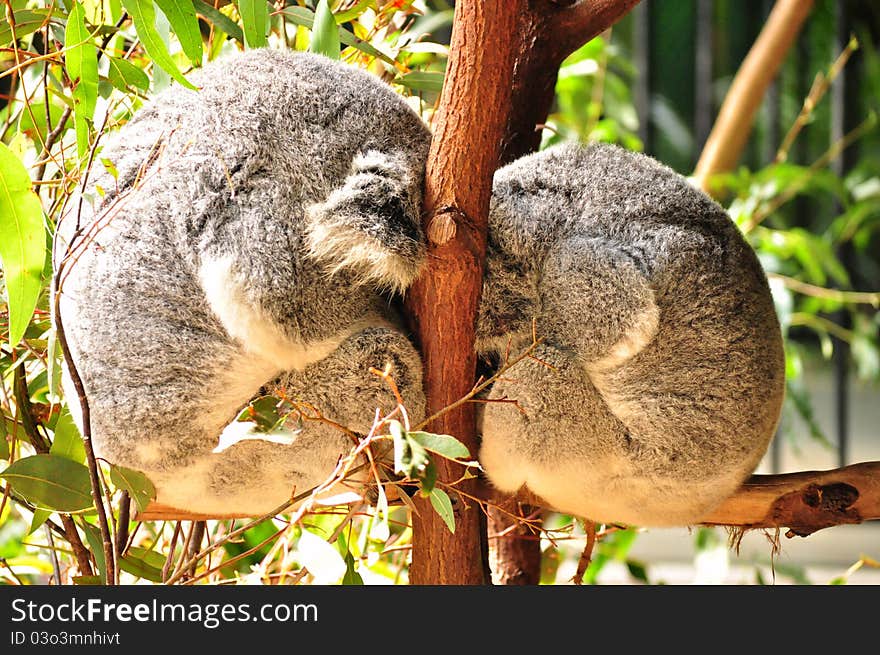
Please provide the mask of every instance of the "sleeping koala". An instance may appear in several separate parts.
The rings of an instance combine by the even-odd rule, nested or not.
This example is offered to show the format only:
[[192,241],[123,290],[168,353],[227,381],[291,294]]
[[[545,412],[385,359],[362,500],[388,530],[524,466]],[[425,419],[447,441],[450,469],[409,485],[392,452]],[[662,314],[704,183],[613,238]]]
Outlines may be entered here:
[[555,508],[599,522],[614,522],[644,526],[692,525],[732,494],[760,462],[776,427],[784,392],[784,361],[781,334],[765,275],[753,251],[723,209],[677,174],[648,157],[605,145],[562,145],[520,159],[496,172],[490,211],[487,268],[478,323],[478,349],[484,356],[531,344],[534,317],[537,335],[544,338],[531,359],[521,361],[493,386],[489,399],[516,399],[523,413],[509,403],[487,403],[483,412],[480,460],[490,481],[504,492],[514,492],[524,485]]
[[[394,378],[416,420],[424,404],[419,356],[400,329],[383,291],[404,289],[418,272],[426,249],[418,215],[429,131],[398,94],[370,74],[317,55],[256,49],[208,65],[191,76],[199,92],[174,87],[143,107],[122,129],[108,137],[99,158],[112,163],[113,174],[96,165],[58,226],[54,257],[56,270],[63,265],[60,289],[61,321],[90,406],[93,441],[98,457],[145,472],[156,484],[159,503],[207,514],[260,514],[325,480],[351,443],[347,435],[324,424],[307,423],[290,445],[246,439],[219,453],[212,452],[224,430],[257,391],[278,376],[288,398],[311,402],[333,420],[365,433],[378,406],[389,411],[396,403],[382,380],[367,371],[392,364]],[[66,397],[79,422],[76,391],[65,374]]]

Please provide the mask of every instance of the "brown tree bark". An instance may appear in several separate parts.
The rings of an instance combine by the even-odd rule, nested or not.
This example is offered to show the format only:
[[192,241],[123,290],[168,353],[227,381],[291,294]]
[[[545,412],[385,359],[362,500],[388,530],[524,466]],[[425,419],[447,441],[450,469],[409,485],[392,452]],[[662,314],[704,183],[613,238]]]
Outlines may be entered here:
[[[510,107],[512,81],[520,18],[527,8],[527,0],[460,0],[456,6],[446,78],[434,124],[434,134],[427,164],[423,218],[429,241],[428,265],[407,295],[407,304],[425,364],[425,391],[430,415],[467,395],[475,382],[476,358],[474,347],[475,319],[481,291],[486,245],[487,219],[492,177],[499,161],[500,145]],[[455,534],[451,533],[427,500],[417,497],[418,514],[413,514],[413,552],[409,578],[412,584],[484,584],[489,581],[482,508],[447,488],[455,506]],[[465,403],[434,421],[427,429],[455,436],[477,455],[474,405]],[[460,479],[463,468],[447,460],[438,461],[438,476],[441,486]],[[475,494],[475,478],[455,485],[464,494]]]

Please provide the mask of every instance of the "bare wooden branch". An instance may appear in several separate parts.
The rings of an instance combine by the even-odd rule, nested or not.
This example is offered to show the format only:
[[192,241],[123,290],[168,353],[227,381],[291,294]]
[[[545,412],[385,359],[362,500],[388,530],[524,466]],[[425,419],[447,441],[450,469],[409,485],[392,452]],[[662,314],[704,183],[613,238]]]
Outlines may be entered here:
[[559,12],[554,18],[554,27],[560,50],[565,58],[582,45],[603,32],[625,15],[637,4],[640,0],[583,0],[564,11]]
[[866,462],[826,471],[810,471],[776,475],[754,475],[730,498],[703,520],[703,524],[731,526],[746,528],[789,528],[788,536],[806,536],[818,530],[832,526],[880,519],[880,462]]
[[714,174],[731,170],[737,163],[748,139],[755,116],[767,89],[783,62],[813,6],[813,0],[777,0],[762,30],[742,64],[725,98],[714,126],[706,142],[694,174],[697,183],[702,190],[710,191],[710,178]]

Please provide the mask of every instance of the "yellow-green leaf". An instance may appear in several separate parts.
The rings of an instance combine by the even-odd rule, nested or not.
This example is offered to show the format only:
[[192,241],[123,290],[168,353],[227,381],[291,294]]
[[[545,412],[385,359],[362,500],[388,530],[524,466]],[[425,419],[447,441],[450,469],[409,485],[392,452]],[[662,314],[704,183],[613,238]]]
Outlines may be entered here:
[[42,286],[41,277],[46,257],[46,238],[42,209],[39,199],[31,190],[31,180],[23,164],[7,146],[0,142],[0,253],[8,300],[10,345],[15,346],[23,337],[36,305]]
[[327,0],[319,0],[315,10],[314,21],[311,33],[310,51],[338,60],[340,56],[340,47],[339,34],[336,22]]
[[120,569],[138,577],[157,583],[163,582],[162,572],[165,562],[165,556],[158,552],[149,550],[139,547],[131,547],[119,561],[119,565]]
[[197,14],[213,24],[218,29],[235,39],[241,43],[245,43],[244,35],[241,28],[235,22],[212,6],[200,0],[193,0],[193,5]]
[[48,454],[41,454],[23,458],[16,461],[0,473],[0,478],[7,480],[11,488],[39,508],[53,510],[68,513],[79,512],[92,507],[91,487],[88,469],[83,465],[72,461],[64,457]]
[[74,104],[74,123],[76,135],[78,156],[82,159],[89,150],[89,126],[95,110],[98,94],[98,80],[97,49],[86,26],[84,9],[79,2],[75,2],[68,17],[65,35],[65,65],[68,75],[74,84],[73,96]]
[[78,429],[68,411],[64,411],[58,418],[55,427],[52,444],[50,450],[50,454],[66,458],[79,463],[85,462],[85,450],[83,442]]
[[269,43],[267,39],[269,20],[268,4],[266,0],[238,0],[238,7],[242,22],[246,46],[250,49],[264,47]]
[[123,6],[132,18],[137,35],[147,52],[156,64],[178,82],[189,89],[197,90],[197,88],[185,78],[175,63],[156,27],[156,17],[154,0],[122,0]]
[[135,65],[125,59],[107,56],[107,59],[109,64],[107,78],[113,86],[123,92],[129,92],[129,85],[143,91],[148,91],[150,83],[149,78],[145,72]]
[[413,71],[395,79],[396,83],[411,89],[438,92],[442,91],[444,79],[444,73],[437,71]]
[[193,5],[185,0],[154,0],[165,15],[179,41],[184,52],[194,66],[200,66],[202,61],[203,49],[201,34]]
[[453,436],[442,434],[437,434],[425,432],[409,432],[408,437],[421,445],[425,449],[436,453],[450,459],[459,459],[469,457],[469,451],[465,445]]
[[111,480],[116,487],[126,490],[131,495],[140,511],[144,511],[147,507],[150,501],[156,498],[156,491],[152,482],[141,472],[116,465],[110,467],[110,476]]
[[[347,46],[353,47],[367,55],[378,58],[387,63],[392,65],[396,65],[394,59],[383,53],[364,40],[360,39],[350,32],[342,27],[338,27],[338,37],[341,42]],[[286,7],[281,13],[293,24],[312,30],[314,24],[315,16],[310,10],[304,7]]]

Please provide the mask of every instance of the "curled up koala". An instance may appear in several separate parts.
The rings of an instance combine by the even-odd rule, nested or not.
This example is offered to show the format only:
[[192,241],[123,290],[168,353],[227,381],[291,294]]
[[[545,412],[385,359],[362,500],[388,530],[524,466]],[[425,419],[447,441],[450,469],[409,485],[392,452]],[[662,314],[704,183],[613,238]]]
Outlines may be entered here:
[[[415,420],[423,410],[421,363],[383,292],[403,290],[416,275],[425,253],[418,212],[429,133],[418,115],[391,88],[365,72],[314,54],[253,50],[208,65],[190,78],[200,91],[174,87],[143,107],[124,127],[105,138],[98,160],[111,161],[114,174],[97,163],[57,227],[54,267],[62,267],[59,313],[71,354],[89,401],[93,444],[99,458],[145,472],[157,487],[159,503],[207,515],[261,514],[324,481],[352,444],[347,435],[325,424],[307,422],[289,445],[248,439],[215,453],[221,433],[242,427],[231,421],[264,385],[278,385],[289,399],[310,402],[331,420],[366,433],[378,406],[390,411],[396,403],[385,382],[367,371],[388,365]],[[81,422],[76,391],[65,373],[65,394],[75,419]]]
[[736,490],[760,462],[775,431],[784,394],[784,359],[780,329],[766,278],[756,256],[722,208],[679,175],[650,158],[608,145],[581,146],[572,144],[553,147],[509,164],[495,174],[490,214],[487,265],[477,329],[477,349],[484,355],[514,353],[532,343],[533,327],[541,341],[530,358],[519,362],[494,384],[488,399],[514,399],[518,404],[488,402],[483,410],[480,461],[490,481],[504,492],[515,492],[524,485],[553,507],[590,520],[648,526],[695,524]]

